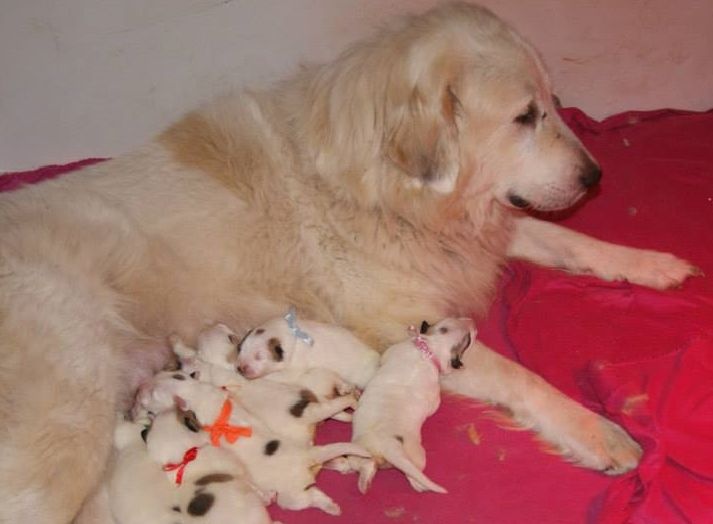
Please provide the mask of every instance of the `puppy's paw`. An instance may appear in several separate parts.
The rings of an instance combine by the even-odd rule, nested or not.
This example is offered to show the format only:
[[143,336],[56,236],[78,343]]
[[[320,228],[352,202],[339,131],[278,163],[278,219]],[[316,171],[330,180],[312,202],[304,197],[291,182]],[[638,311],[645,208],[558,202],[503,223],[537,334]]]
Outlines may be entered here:
[[704,275],[702,271],[687,261],[677,257],[673,254],[655,251],[630,248],[619,246],[620,248],[610,259],[603,262],[597,273],[606,280],[624,280],[636,284],[661,290],[680,286],[688,277]]
[[342,396],[351,395],[355,393],[355,386],[352,384],[342,380],[338,380],[334,385],[334,390],[338,396]]

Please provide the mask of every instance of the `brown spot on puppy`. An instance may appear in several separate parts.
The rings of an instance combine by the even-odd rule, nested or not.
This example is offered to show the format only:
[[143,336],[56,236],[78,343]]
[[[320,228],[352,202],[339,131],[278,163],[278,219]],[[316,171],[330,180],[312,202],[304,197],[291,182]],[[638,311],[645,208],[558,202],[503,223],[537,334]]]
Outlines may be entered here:
[[213,483],[222,483],[229,482],[234,480],[234,476],[226,473],[212,473],[204,476],[195,481],[195,485],[200,486],[204,486]]
[[302,417],[304,411],[311,402],[319,402],[316,396],[310,389],[304,389],[300,391],[300,398],[289,410],[290,414],[297,418]]
[[178,420],[181,423],[192,432],[197,433],[201,431],[201,425],[197,418],[196,413],[190,410],[186,411],[177,408],[176,412]]
[[272,440],[268,442],[267,443],[264,448],[264,454],[267,456],[271,456],[279,449],[280,445],[280,441],[278,440]]
[[174,506],[170,509],[172,509],[172,511],[179,513],[181,513],[181,510],[179,506]]
[[268,348],[271,354],[273,359],[277,362],[281,362],[284,358],[284,350],[281,345],[281,341],[277,338],[272,337],[268,341]]
[[399,435],[395,435],[394,438],[399,442],[402,444],[404,443],[404,439],[403,436]]
[[187,514],[194,516],[204,516],[210,511],[215,501],[215,497],[210,493],[197,493],[190,502],[187,508]]

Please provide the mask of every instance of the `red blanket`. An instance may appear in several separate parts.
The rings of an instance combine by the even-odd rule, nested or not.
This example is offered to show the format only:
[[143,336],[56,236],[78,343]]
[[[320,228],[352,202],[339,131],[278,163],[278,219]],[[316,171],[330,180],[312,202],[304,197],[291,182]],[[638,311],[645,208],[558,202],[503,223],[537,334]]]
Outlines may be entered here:
[[[671,252],[690,260],[711,276],[689,280],[680,290],[658,292],[622,283],[605,283],[589,277],[575,277],[521,263],[512,264],[505,273],[499,295],[488,318],[479,322],[480,338],[495,349],[523,363],[572,396],[624,425],[644,447],[646,453],[637,472],[615,479],[577,468],[541,451],[530,433],[501,429],[487,415],[487,410],[467,402],[446,398],[441,410],[424,426],[424,443],[428,453],[427,474],[450,490],[448,495],[415,494],[401,475],[392,470],[380,472],[366,497],[358,494],[355,477],[323,472],[318,484],[342,505],[343,515],[339,520],[314,510],[296,513],[273,510],[274,517],[286,523],[356,522],[517,524],[522,523],[713,523],[713,112],[693,113],[669,110],[618,115],[598,124],[572,108],[563,115],[601,163],[605,174],[599,194],[562,223],[602,239]],[[56,166],[0,179],[0,190],[59,173],[64,169]],[[349,439],[349,427],[331,422],[320,430],[319,440]]]

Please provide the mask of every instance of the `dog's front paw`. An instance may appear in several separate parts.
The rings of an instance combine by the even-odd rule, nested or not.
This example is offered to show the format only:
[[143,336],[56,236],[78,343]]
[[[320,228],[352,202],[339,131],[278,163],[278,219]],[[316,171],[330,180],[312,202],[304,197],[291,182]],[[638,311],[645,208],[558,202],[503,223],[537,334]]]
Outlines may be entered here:
[[570,447],[564,452],[575,462],[582,466],[597,470],[609,475],[617,475],[625,473],[637,467],[642,454],[642,450],[638,443],[632,439],[624,429],[603,417],[597,416],[595,420],[590,420],[589,432],[585,428],[586,437]]
[[603,453],[600,471],[608,475],[617,475],[625,473],[637,467],[642,455],[642,449],[637,442],[632,439],[625,430],[618,425],[608,420],[602,418],[600,422],[602,426]]
[[620,252],[604,265],[602,277],[608,280],[625,280],[632,283],[661,290],[680,286],[688,277],[704,275],[701,270],[687,261],[668,253],[622,247]]

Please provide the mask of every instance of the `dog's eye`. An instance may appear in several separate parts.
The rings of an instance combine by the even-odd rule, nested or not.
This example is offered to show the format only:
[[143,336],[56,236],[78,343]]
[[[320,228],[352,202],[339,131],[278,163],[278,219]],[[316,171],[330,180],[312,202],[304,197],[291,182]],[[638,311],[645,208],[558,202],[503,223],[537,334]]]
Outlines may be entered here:
[[439,329],[439,333],[444,334],[448,333],[448,328],[446,327],[440,327]]
[[537,107],[535,105],[532,101],[527,107],[525,111],[517,116],[514,120],[515,123],[522,125],[530,126],[534,125],[537,119],[538,115]]

